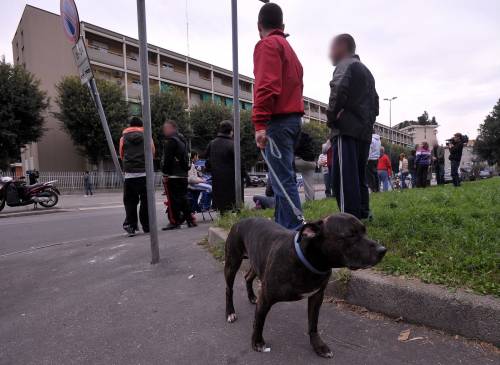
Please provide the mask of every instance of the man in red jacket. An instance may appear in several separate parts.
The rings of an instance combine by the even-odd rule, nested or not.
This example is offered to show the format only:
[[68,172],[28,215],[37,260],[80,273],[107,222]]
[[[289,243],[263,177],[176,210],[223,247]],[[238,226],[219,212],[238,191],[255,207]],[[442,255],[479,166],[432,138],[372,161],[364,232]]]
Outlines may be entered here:
[[[266,156],[280,181],[296,207],[301,208],[293,166],[295,144],[299,136],[301,127],[301,118],[304,113],[303,96],[303,71],[301,63],[287,40],[284,32],[283,15],[281,8],[277,4],[267,3],[261,8],[258,18],[258,28],[261,40],[256,44],[254,52],[254,74],[255,78],[252,120],[255,128],[255,139],[258,147],[265,150]],[[276,197],[275,221],[286,228],[293,229],[300,227],[301,223],[282,192],[274,181],[271,174],[271,180]],[[274,143],[268,142],[271,139]]]

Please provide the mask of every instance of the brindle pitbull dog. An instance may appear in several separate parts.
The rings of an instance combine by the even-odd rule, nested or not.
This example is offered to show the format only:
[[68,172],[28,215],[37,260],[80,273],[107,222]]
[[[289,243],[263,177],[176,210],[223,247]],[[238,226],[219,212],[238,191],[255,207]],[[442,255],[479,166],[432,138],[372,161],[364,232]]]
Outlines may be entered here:
[[[270,350],[265,344],[262,334],[266,316],[273,304],[284,301],[296,301],[308,297],[308,318],[310,342],[318,356],[330,358],[334,355],[318,335],[317,324],[325,290],[331,274],[331,268],[347,267],[352,270],[368,268],[377,264],[387,251],[385,247],[367,237],[365,227],[361,221],[351,215],[342,213],[329,216],[322,220],[305,224],[298,233],[286,229],[267,219],[253,218],[242,220],[233,226],[226,241],[225,252],[226,304],[226,317],[228,322],[235,322],[236,316],[233,301],[233,286],[235,277],[243,259],[248,258],[250,262],[250,269],[245,275],[248,297],[251,303],[257,303],[252,338],[252,346],[255,351],[266,352]],[[261,280],[261,290],[257,299],[252,284],[256,276]]]

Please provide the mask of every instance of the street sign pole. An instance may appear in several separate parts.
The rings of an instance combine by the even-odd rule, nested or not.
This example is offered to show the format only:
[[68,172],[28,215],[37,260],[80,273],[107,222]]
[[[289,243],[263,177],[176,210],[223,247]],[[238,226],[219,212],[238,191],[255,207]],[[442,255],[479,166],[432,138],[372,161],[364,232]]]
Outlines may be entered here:
[[150,231],[150,237],[151,253],[152,257],[151,264],[155,264],[160,261],[157,225],[155,197],[155,189],[154,182],[155,178],[153,162],[152,145],[151,113],[150,108],[149,78],[148,65],[147,33],[146,30],[146,19],[145,0],[137,0],[137,8],[139,44],[140,73],[142,89],[142,113],[144,125],[144,145],[145,153],[146,175],[147,190],[148,212]]
[[64,32],[68,39],[73,44],[72,51],[82,84],[87,85],[98,112],[99,117],[103,128],[110,153],[117,173],[122,177],[122,172],[106,118],[91,67],[88,56],[84,40],[80,36],[80,22],[77,7],[74,0],[60,0],[60,16]]
[[96,106],[99,116],[105,135],[106,139],[111,155],[114,165],[116,171],[120,177],[123,177],[122,171],[120,165],[112,138],[107,121],[101,101],[98,91],[96,83],[93,77],[86,83],[90,91],[92,97]]
[[236,206],[237,209],[241,209],[243,205],[241,190],[242,192],[241,179],[241,160],[240,137],[240,113],[239,90],[238,50],[238,37],[237,14],[237,0],[231,0],[232,28],[232,44],[233,66],[233,111],[234,133],[234,142],[235,184]]

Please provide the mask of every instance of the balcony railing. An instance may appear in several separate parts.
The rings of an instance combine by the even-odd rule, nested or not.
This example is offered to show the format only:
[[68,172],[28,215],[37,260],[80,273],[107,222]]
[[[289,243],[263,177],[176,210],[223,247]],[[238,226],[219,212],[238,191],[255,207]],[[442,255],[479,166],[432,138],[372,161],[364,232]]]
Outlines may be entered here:
[[123,67],[124,63],[123,62],[123,55],[121,54],[115,53],[105,49],[90,45],[89,44],[88,50],[88,54],[90,59],[97,62],[118,67]]

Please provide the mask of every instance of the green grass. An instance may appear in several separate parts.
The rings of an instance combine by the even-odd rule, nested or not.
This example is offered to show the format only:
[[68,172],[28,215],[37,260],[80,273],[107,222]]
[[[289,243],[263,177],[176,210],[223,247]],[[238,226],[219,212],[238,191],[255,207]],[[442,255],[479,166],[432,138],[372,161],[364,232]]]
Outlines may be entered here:
[[[376,268],[388,274],[416,277],[427,283],[443,284],[450,288],[464,288],[483,294],[489,294],[500,297],[500,177],[481,181],[468,183],[457,189],[450,185],[425,189],[416,189],[375,194],[371,195],[371,206],[375,220],[367,223],[368,233],[370,237],[381,241],[389,250],[385,258]],[[307,220],[314,220],[338,211],[336,202],[331,199],[310,202],[304,206],[304,213]],[[217,223],[220,227],[228,228],[239,219],[251,216],[272,217],[273,211],[259,211],[245,210],[239,215],[227,215],[219,219]]]

